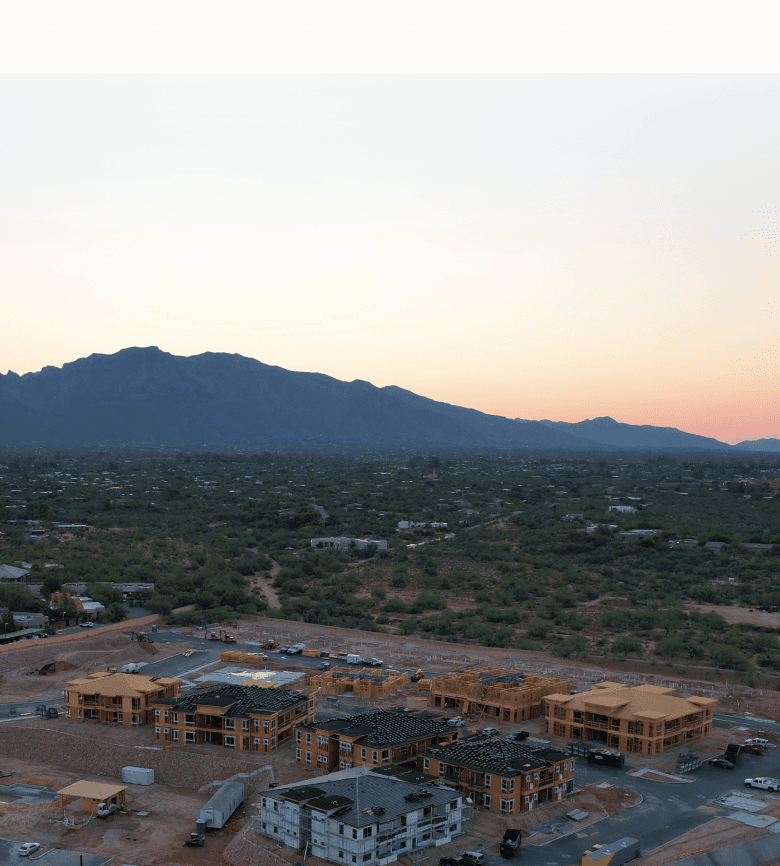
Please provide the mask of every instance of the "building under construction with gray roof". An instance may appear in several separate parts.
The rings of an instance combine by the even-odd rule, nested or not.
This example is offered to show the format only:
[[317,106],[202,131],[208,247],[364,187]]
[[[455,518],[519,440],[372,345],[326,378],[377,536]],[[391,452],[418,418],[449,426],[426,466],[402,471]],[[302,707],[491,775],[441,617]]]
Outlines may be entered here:
[[297,725],[295,730],[296,760],[316,767],[324,772],[364,765],[376,767],[392,763],[405,765],[406,769],[420,769],[421,755],[429,748],[448,744],[458,740],[458,729],[449,726],[445,718],[428,712],[414,712],[399,707],[333,719]]
[[479,807],[506,814],[533,810],[543,803],[564,800],[573,789],[575,758],[553,748],[536,748],[497,737],[480,737],[427,751],[423,760],[423,770],[459,789]]
[[371,772],[367,767],[360,767],[285,787],[262,792],[260,820],[262,834],[275,840],[278,844],[297,849],[304,859],[309,854],[340,864],[385,864],[424,848],[445,845],[462,832],[462,796],[458,790],[438,784],[421,784]]

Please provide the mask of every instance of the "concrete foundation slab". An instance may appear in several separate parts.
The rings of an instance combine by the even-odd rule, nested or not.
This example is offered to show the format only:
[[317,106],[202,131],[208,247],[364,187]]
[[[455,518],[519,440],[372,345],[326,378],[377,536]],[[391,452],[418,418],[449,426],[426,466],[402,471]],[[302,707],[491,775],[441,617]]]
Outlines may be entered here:
[[773,824],[778,822],[777,818],[767,815],[758,815],[746,812],[735,812],[728,816],[731,819],[750,826],[762,828],[766,828]]

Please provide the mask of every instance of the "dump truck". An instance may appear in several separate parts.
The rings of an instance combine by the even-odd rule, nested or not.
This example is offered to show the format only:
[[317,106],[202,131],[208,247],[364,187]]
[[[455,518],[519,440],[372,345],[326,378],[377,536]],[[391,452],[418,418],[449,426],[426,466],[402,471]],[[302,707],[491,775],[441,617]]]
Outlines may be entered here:
[[592,750],[588,753],[587,762],[592,763],[599,763],[606,766],[622,767],[625,762],[625,757],[622,752],[609,750]]
[[512,859],[520,847],[522,831],[518,828],[507,828],[502,837],[499,847],[499,852],[502,858],[507,859]]

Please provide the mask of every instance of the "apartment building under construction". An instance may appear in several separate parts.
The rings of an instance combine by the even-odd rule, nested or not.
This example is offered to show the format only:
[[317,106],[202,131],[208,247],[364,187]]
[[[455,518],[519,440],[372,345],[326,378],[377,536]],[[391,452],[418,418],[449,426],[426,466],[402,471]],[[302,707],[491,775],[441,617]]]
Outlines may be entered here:
[[63,692],[63,704],[66,717],[73,720],[128,726],[151,724],[154,720],[153,703],[164,698],[175,701],[180,697],[182,681],[176,678],[152,677],[126,673],[95,672],[85,677],[68,681]]
[[683,698],[674,695],[675,689],[648,684],[632,687],[613,682],[603,682],[594,686],[591,691],[575,695],[565,694],[551,694],[545,697],[545,733],[577,740],[596,741],[624,751],[652,755],[682,747],[709,734],[712,729],[715,699],[698,696]]
[[434,707],[456,709],[461,713],[486,717],[499,721],[518,722],[540,716],[543,712],[543,698],[549,694],[568,694],[570,690],[570,680],[490,667],[485,667],[432,678],[430,702]]
[[386,699],[393,696],[399,691],[407,687],[409,683],[409,676],[407,672],[387,671],[370,668],[363,668],[355,671],[332,670],[312,676],[310,682],[311,688],[318,688],[323,694],[332,695],[340,695],[351,693],[353,697],[373,700]]

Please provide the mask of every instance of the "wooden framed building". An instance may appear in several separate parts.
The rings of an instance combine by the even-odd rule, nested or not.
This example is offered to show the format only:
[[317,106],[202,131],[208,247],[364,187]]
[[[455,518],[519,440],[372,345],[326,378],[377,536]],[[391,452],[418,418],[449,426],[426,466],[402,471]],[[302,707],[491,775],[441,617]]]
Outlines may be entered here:
[[270,752],[292,739],[294,726],[314,720],[315,698],[278,688],[238,685],[221,685],[201,689],[179,698],[165,698],[156,702],[153,707],[156,739],[168,742],[189,743],[209,743],[239,750]]
[[432,678],[430,682],[430,703],[435,707],[457,709],[460,713],[483,716],[499,721],[514,723],[543,715],[543,698],[550,694],[569,693],[570,681],[565,679],[525,673],[504,669],[484,667]]
[[150,677],[137,674],[96,672],[85,677],[68,681],[63,692],[64,711],[67,718],[78,721],[89,721],[115,725],[132,726],[151,724],[153,719],[152,703],[164,698],[174,700],[180,695],[182,681],[176,678]]
[[443,717],[424,712],[413,712],[398,708],[297,725],[295,729],[296,760],[326,772],[366,765],[374,768],[389,764],[404,765],[410,770],[420,769],[423,753],[432,746],[446,745],[458,739],[459,730],[449,726]]
[[711,733],[715,699],[696,696],[685,698],[674,696],[674,689],[647,684],[631,688],[616,682],[604,682],[595,686],[588,692],[575,695],[563,694],[550,694],[545,697],[545,732],[574,740],[598,741],[623,751],[652,755],[682,747]]
[[575,758],[555,749],[540,749],[494,737],[458,743],[426,752],[423,763],[423,771],[437,777],[446,784],[455,787],[479,807],[502,814],[508,814],[531,811],[546,802],[558,802],[564,800],[573,791],[574,781]]

